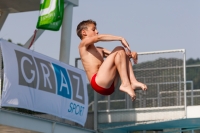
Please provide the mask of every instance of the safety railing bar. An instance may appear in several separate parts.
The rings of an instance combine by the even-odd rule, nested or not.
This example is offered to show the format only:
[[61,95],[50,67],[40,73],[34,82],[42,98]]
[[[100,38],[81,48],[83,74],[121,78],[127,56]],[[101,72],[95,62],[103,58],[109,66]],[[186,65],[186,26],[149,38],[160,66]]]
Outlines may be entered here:
[[155,78],[164,77],[162,78],[169,77],[179,77],[181,75],[169,75],[165,76],[161,75],[163,76],[151,76],[141,77],[137,77],[137,79],[143,78],[147,78],[145,79],[150,78]]
[[181,52],[185,52],[185,49],[177,49],[173,50],[169,50],[157,51],[143,52],[138,52],[138,55],[142,55],[155,54],[168,53]]
[[140,71],[148,71],[146,70],[150,71],[154,70],[158,70],[171,69],[169,70],[174,69],[180,69],[184,67],[182,66],[177,66],[179,67],[175,66],[173,67],[166,67],[158,68],[160,67],[149,68],[135,69],[134,70],[135,72]]
[[[123,99],[119,100],[110,100],[110,102],[124,102],[125,100],[126,99]],[[108,100],[104,100],[102,101],[98,101],[98,103],[106,103],[107,101]],[[92,104],[94,104],[94,102],[93,100],[90,104],[89,102],[88,109],[91,105],[92,107]]]

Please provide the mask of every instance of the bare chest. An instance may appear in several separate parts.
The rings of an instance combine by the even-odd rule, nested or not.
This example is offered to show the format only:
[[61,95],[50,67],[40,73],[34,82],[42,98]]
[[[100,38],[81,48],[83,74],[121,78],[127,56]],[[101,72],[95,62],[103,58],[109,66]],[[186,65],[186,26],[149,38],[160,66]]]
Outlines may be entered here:
[[99,68],[103,62],[103,52],[100,50],[94,47],[89,48],[84,50],[83,48],[82,52],[80,49],[80,54],[82,63],[87,75],[89,80],[90,80],[93,75],[93,74],[97,73]]

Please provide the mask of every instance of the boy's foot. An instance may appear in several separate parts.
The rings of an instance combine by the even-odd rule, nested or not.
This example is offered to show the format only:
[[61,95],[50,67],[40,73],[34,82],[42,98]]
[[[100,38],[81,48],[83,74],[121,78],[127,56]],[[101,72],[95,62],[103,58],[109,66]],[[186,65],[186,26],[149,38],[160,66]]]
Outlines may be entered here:
[[131,84],[131,85],[134,91],[136,88],[141,88],[143,90],[147,90],[147,86],[144,84],[140,82],[137,81]]
[[121,92],[122,91],[126,93],[130,96],[132,101],[134,101],[136,98],[135,92],[134,91],[130,85],[129,86],[125,86],[121,85],[119,88]]

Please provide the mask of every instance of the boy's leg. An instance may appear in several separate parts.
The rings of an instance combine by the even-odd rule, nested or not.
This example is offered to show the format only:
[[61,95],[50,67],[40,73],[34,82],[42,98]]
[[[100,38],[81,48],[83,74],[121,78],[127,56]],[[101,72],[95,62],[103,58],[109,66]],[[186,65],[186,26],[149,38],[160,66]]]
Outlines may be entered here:
[[98,85],[104,88],[109,88],[116,78],[117,76],[117,72],[118,72],[122,82],[120,86],[120,90],[125,92],[129,94],[134,101],[135,97],[135,94],[133,89],[132,89],[128,75],[126,55],[125,51],[123,47],[116,47],[112,52],[106,59],[102,64],[99,69],[96,77],[96,81]]
[[132,66],[132,64],[128,56],[127,55],[127,60],[128,66],[127,64],[129,71],[128,69],[128,73],[130,80],[131,85],[133,89],[140,88],[143,90],[146,90],[147,88],[147,86],[146,85],[142,83],[137,81],[135,77],[134,72]]
[[118,79],[120,79],[118,71],[117,72],[117,73],[114,80],[114,87],[116,88],[117,87],[120,80]]

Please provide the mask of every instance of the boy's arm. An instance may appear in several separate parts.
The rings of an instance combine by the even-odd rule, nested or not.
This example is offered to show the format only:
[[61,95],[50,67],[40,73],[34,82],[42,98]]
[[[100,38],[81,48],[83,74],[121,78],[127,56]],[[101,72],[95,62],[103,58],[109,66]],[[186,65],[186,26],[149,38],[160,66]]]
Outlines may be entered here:
[[97,48],[102,50],[103,56],[104,58],[108,56],[108,55],[112,52],[102,47],[97,46]]
[[130,50],[129,44],[128,43],[123,37],[111,35],[105,34],[99,34],[101,35],[97,35],[92,37],[88,37],[84,38],[81,42],[81,46],[89,47],[88,46],[90,45],[100,41],[121,41],[122,45],[129,50]]
[[[138,56],[137,52],[133,51],[130,53],[127,51],[126,50],[126,55],[130,57],[128,58],[132,58],[135,65],[136,63],[137,65],[138,60]],[[103,56],[104,58],[108,56],[108,55],[112,52],[102,47],[97,46],[98,49],[102,49],[101,50],[103,54]]]

